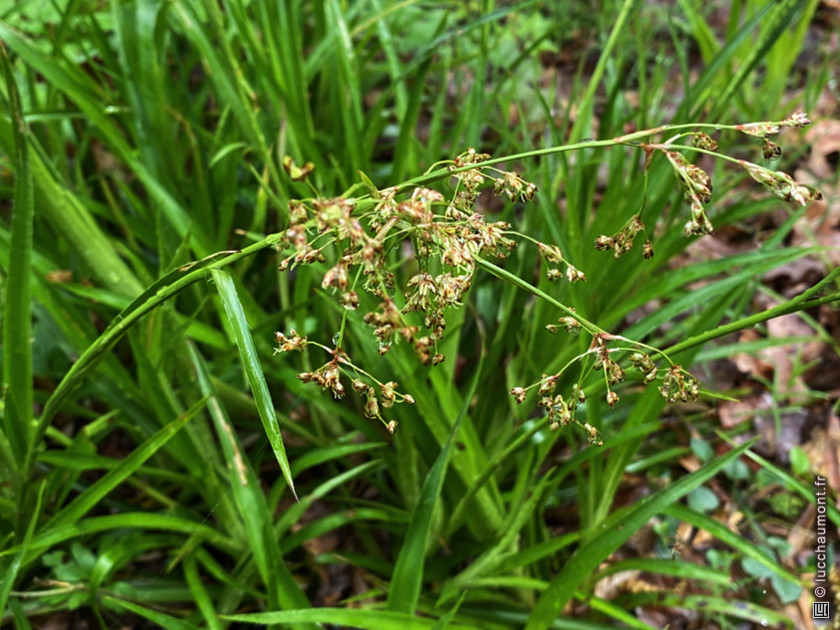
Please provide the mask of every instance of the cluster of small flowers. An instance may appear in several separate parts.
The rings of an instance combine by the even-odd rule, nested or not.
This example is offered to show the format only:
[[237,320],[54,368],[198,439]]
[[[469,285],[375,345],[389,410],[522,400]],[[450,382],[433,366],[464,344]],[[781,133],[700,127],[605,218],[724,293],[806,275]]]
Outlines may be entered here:
[[[546,409],[548,421],[552,430],[574,423],[582,427],[587,433],[591,444],[602,445],[601,439],[596,429],[587,423],[579,422],[574,416],[577,407],[585,401],[584,392],[578,384],[573,385],[572,392],[568,402],[562,395],[553,395],[561,372],[553,375],[543,375],[539,382],[527,387],[515,387],[509,392],[518,404],[523,403],[529,390],[538,386],[539,406]],[[611,353],[625,348],[610,350],[607,346],[608,342],[616,340],[629,341],[606,333],[596,333],[589,351],[583,354],[578,359],[594,353],[595,358],[594,371],[603,371],[607,392],[605,397],[608,404],[613,408],[620,398],[611,387],[624,381],[626,377],[625,370],[611,357]],[[667,370],[658,391],[669,402],[684,402],[698,399],[700,388],[697,379],[677,365],[673,365]],[[630,363],[643,374],[643,384],[649,384],[656,380],[658,371],[655,363],[647,353],[640,350],[632,352],[629,356]],[[566,329],[576,333],[580,328],[572,327],[565,322]],[[576,322],[573,318],[567,317],[561,319]],[[551,332],[558,331],[556,325]]]
[[[558,319],[561,326],[565,329],[567,333],[575,335],[579,333],[582,327],[580,322],[572,316],[565,316]],[[552,324],[550,324],[545,327],[551,334],[556,334],[559,330],[559,326]],[[570,306],[569,310],[574,313],[576,310]]]
[[736,129],[746,134],[758,137],[764,138],[769,135],[774,135],[780,132],[782,127],[801,128],[806,126],[812,123],[803,112],[797,112],[781,122],[760,122],[743,124],[734,126]]
[[[448,203],[440,192],[424,187],[414,188],[408,198],[400,200],[401,189],[370,190],[372,199],[363,201],[342,197],[290,201],[289,206],[289,225],[282,245],[295,251],[282,260],[279,267],[281,271],[300,265],[326,261],[326,254],[337,252],[336,262],[323,274],[322,289],[338,292],[340,303],[348,310],[356,310],[360,304],[359,288],[378,299],[378,305],[363,316],[379,343],[379,353],[384,355],[397,340],[410,343],[423,365],[439,365],[446,357],[436,350],[445,333],[445,309],[459,306],[472,281],[478,256],[505,258],[516,245],[507,222],[489,222],[473,209],[481,185],[488,180],[481,167],[463,168],[488,160],[489,156],[470,149],[457,157],[450,168],[456,181],[455,191]],[[389,272],[385,253],[404,242],[411,243],[420,270],[406,282],[402,296],[398,295],[394,274]],[[351,365],[339,345],[335,350],[324,349],[333,354],[332,360],[317,370],[298,375],[305,382],[315,382],[338,398],[345,394],[339,376],[341,364]],[[494,190],[512,200],[530,201],[538,189],[515,172],[496,171],[501,175],[494,180]],[[539,244],[545,260],[566,264],[566,276],[571,282],[586,279],[582,273],[563,260],[559,249]],[[365,399],[365,414],[371,417],[379,417],[379,403],[372,386],[359,381],[358,391]],[[297,166],[291,158],[285,158],[282,165],[293,179],[303,182],[312,171],[312,165]],[[279,351],[304,348],[306,340],[293,333],[290,339],[277,332]],[[383,408],[387,399],[385,388],[381,397]],[[429,269],[440,269],[440,273],[431,273]]]
[[552,281],[560,279],[565,275],[566,279],[573,283],[586,280],[586,275],[564,259],[562,252],[557,246],[538,243],[538,251],[544,262],[548,265],[565,265],[565,274],[560,268],[548,267],[546,272],[548,280]]
[[[586,398],[582,388],[577,384],[573,385],[571,395],[568,401],[561,394],[553,395],[560,374],[548,375],[543,374],[539,384],[538,394],[540,397],[538,406],[545,409],[550,430],[555,430],[573,424],[580,426],[584,431],[590,444],[602,446],[603,442],[597,429],[588,423],[579,421],[575,416],[575,412],[579,406],[585,402]],[[514,396],[515,401],[520,405],[525,399],[528,388],[517,387],[512,389],[510,393]]]
[[[352,369],[358,374],[364,374],[379,386],[380,393],[377,399],[376,388],[357,377],[351,379],[352,389],[365,398],[364,413],[366,417],[381,420],[389,432],[393,433],[397,425],[396,420],[386,421],[382,416],[380,408],[391,408],[396,403],[404,403],[411,404],[415,402],[411,395],[397,393],[397,382],[380,383],[353,365],[343,350],[327,350],[334,358],[314,371],[298,373],[297,378],[304,383],[314,382],[324,390],[330,389],[336,399],[344,398],[346,390],[341,380],[342,373],[349,377],[345,369]],[[279,331],[275,333],[275,339],[278,345],[274,353],[301,351],[311,343],[292,329],[288,336]]]
[[[641,232],[645,232],[645,227],[639,215],[635,214],[621,230],[612,236],[600,235],[596,238],[595,247],[597,250],[604,251],[612,249],[616,259],[632,249],[635,237]],[[643,255],[645,259],[650,259],[653,255],[653,248],[650,240],[646,239],[643,245]]]
[[512,172],[505,172],[502,176],[494,180],[494,192],[496,195],[505,194],[511,202],[518,199],[524,202],[532,200],[537,191],[536,186],[532,183],[524,181],[518,173]]
[[593,367],[594,371],[604,370],[607,390],[606,400],[610,407],[614,407],[619,400],[618,395],[609,387],[624,381],[626,375],[624,369],[610,357],[610,351],[607,346],[607,342],[611,339],[610,335],[602,333],[598,333],[593,336],[593,340],[590,350],[594,349],[596,356],[596,361]]
[[686,236],[701,236],[713,233],[713,227],[705,212],[704,204],[708,204],[711,200],[712,194],[712,184],[709,175],[699,167],[689,162],[678,151],[662,150],[671,164],[682,186],[686,199],[689,203],[691,215],[683,230]]
[[776,196],[786,201],[792,201],[805,207],[810,201],[821,199],[822,195],[819,191],[811,187],[798,183],[789,175],[780,171],[772,171],[746,161],[739,161],[753,179],[766,187]]
[[663,378],[663,382],[659,389],[660,393],[669,403],[678,402],[686,402],[690,399],[695,400],[698,398],[700,391],[699,381],[690,374],[686,372],[678,365],[672,365],[668,370]]

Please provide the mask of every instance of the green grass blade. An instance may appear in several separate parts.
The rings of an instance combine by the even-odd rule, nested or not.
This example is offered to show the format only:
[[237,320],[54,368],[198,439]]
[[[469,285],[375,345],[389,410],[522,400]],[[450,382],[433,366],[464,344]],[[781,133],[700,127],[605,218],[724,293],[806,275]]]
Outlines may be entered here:
[[3,376],[4,402],[3,427],[19,469],[24,463],[26,453],[33,448],[30,422],[33,412],[32,360],[31,343],[32,332],[30,279],[33,238],[34,205],[32,173],[30,167],[28,141],[29,131],[24,121],[20,96],[5,46],[0,42],[3,70],[9,98],[15,147],[14,158],[15,177],[11,243],[8,261],[3,261],[8,271],[5,290],[3,333]]
[[192,359],[203,394],[210,397],[209,409],[228,467],[233,497],[248,536],[248,544],[268,593],[268,602],[271,607],[298,608],[309,606],[309,602],[284,562],[277,538],[272,531],[272,516],[258,479],[246,458],[246,454],[234,431],[234,427],[211,386],[209,375],[195,349],[190,347]]
[[476,369],[475,374],[458,416],[453,424],[450,434],[423,483],[418,500],[415,506],[404,541],[400,549],[393,574],[388,597],[388,608],[393,611],[413,614],[416,609],[422,585],[426,547],[431,528],[433,513],[440,498],[443,484],[452,451],[452,444],[465,416],[476,389],[481,371],[481,362]]
[[[36,436],[40,437],[61,405],[99,363],[130,328],[137,323],[139,319],[187,287],[204,278],[210,268],[222,268],[280,241],[283,235],[272,235],[236,253],[216,258],[205,259],[190,266],[175,270],[151,286],[116,317],[97,340],[88,347],[63,378],[46,402],[37,429]],[[34,453],[24,468],[29,470],[34,459]]]
[[101,601],[104,606],[119,611],[129,611],[156,624],[160,627],[169,630],[200,630],[200,627],[183,620],[150,608],[144,607],[129,601],[123,600],[110,596],[104,596]]
[[209,630],[223,630],[223,626],[215,612],[214,603],[199,575],[196,558],[193,554],[185,558],[184,563],[184,571],[186,582],[190,589],[197,605]]
[[44,490],[46,486],[46,481],[42,481],[39,485],[36,497],[35,507],[33,511],[29,516],[29,522],[18,551],[7,566],[5,563],[0,563],[0,570],[4,576],[0,590],[0,616],[1,618],[6,608],[6,604],[18,574],[25,558],[40,516],[43,502]]
[[[434,620],[392,611],[365,610],[330,608],[314,608],[316,609],[297,610],[235,615],[224,615],[223,619],[259,625],[282,624],[295,625],[306,622],[313,622],[336,625],[340,627],[358,628],[368,630],[424,630],[434,627]],[[465,626],[450,624],[450,628],[464,630]]]
[[138,177],[158,202],[167,219],[181,238],[191,235],[194,249],[200,258],[212,254],[212,249],[201,227],[190,220],[188,213],[171,195],[143,162],[139,159],[119,128],[107,114],[103,99],[97,87],[83,71],[77,67],[58,63],[57,59],[42,53],[17,31],[0,21],[0,38],[30,66],[45,77],[49,82],[67,95],[99,129],[111,147]]
[[[147,530],[159,529],[165,531],[178,532],[207,542],[232,555],[240,555],[243,551],[240,545],[209,525],[188,519],[170,515],[144,512],[130,512],[113,515],[89,518],[36,534],[31,542],[25,563],[34,556],[41,553],[55,545],[71,539],[100,532],[126,528],[135,528]],[[20,544],[0,551],[0,557],[17,553],[20,549]]]
[[637,504],[617,521],[613,523],[603,532],[583,545],[565,565],[561,571],[551,582],[548,589],[541,595],[528,619],[526,630],[546,630],[560,613],[567,602],[571,599],[576,588],[591,575],[600,563],[623,544],[634,533],[654,516],[676,503],[680,498],[712,477],[728,463],[738,457],[753,444],[753,440],[712,461],[700,469],[682,478]]
[[46,529],[54,528],[70,524],[78,520],[101,501],[106,495],[135,472],[151,457],[171,439],[182,427],[204,407],[206,399],[199,401],[180,417],[174,420],[149,438],[135,449],[117,466],[108,472],[80,495],[67,507],[53,517],[44,528]]
[[748,558],[752,558],[784,579],[797,584],[801,583],[799,579],[779,565],[775,559],[752,542],[734,532],[726,525],[710,517],[683,506],[674,504],[663,511],[670,516],[691,524],[709,533],[738,551]]
[[296,500],[297,496],[275,410],[244,312],[231,276],[227,271],[213,270],[212,275],[223,302],[234,335],[240,358],[266,433],[284,477]]

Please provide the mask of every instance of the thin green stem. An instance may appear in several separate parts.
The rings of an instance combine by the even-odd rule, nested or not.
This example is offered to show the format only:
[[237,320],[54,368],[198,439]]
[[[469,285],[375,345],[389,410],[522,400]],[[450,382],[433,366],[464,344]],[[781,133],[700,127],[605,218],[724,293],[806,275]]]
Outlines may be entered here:
[[476,255],[476,264],[500,279],[508,282],[523,289],[544,300],[557,308],[580,323],[583,328],[592,335],[608,333],[580,315],[569,307],[561,303],[541,290],[513,274]]
[[[840,291],[824,297],[806,301],[800,301],[796,298],[789,302],[756,314],[722,326],[698,335],[689,338],[668,348],[666,352],[671,355],[684,351],[731,333],[740,331],[760,323],[785,315],[808,309],[820,305],[840,301]],[[832,272],[831,276],[836,277],[840,272],[840,267]]]

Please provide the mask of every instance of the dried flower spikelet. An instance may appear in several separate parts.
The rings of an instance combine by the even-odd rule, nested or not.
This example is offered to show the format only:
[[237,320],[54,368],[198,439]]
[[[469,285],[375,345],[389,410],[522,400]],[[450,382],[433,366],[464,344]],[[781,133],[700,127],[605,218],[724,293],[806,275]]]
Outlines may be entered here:
[[372,391],[372,388],[364,382],[358,378],[351,381],[351,386],[354,391],[359,394],[366,394],[370,391]]
[[630,362],[640,371],[644,374],[644,383],[647,384],[655,380],[657,373],[657,368],[650,356],[645,353],[635,352],[630,355]]
[[512,172],[504,172],[503,176],[494,180],[494,193],[498,195],[503,193],[512,201],[519,199],[524,202],[532,200],[537,190],[535,185],[522,179],[518,173]]
[[643,257],[646,259],[651,259],[654,254],[653,246],[650,240],[646,240],[643,246]]
[[509,392],[514,398],[517,403],[521,404],[525,400],[527,393],[526,389],[522,387],[515,387]]
[[387,431],[391,434],[394,434],[398,423],[396,420],[391,420],[386,426]]
[[692,141],[693,146],[712,151],[716,151],[718,148],[717,142],[707,134],[702,132],[698,132],[694,134]]
[[572,387],[572,398],[575,402],[575,406],[585,403],[586,397],[583,388],[576,382]]
[[302,167],[297,165],[294,161],[292,157],[287,155],[282,159],[282,165],[293,181],[304,181],[314,170],[314,164],[311,162],[306,162]]
[[358,294],[354,291],[350,291],[343,293],[340,299],[340,302],[343,307],[348,310],[354,310],[358,307],[359,303],[359,298]]
[[375,395],[371,393],[366,396],[364,407],[364,413],[365,417],[371,419],[380,417],[381,415],[378,401]]
[[306,206],[302,201],[296,200],[290,200],[288,203],[288,208],[290,219],[290,225],[295,226],[301,225],[306,223],[308,219],[308,214]]
[[585,274],[573,266],[571,265],[567,265],[566,274],[568,281],[573,283],[586,280]]
[[308,338],[299,336],[295,329],[291,329],[288,338],[281,332],[275,332],[275,340],[279,346],[274,352],[288,352],[296,350],[301,352],[306,346]]
[[564,327],[567,333],[572,334],[578,334],[582,326],[578,320],[571,316],[565,316],[558,319],[559,323]]
[[765,160],[771,160],[778,159],[782,154],[782,150],[781,146],[776,143],[771,141],[767,138],[764,138],[763,143],[763,156]]
[[610,360],[605,367],[607,371],[607,376],[609,384],[613,385],[624,381],[625,377],[625,371],[619,364],[614,361]]
[[811,124],[811,121],[808,119],[806,114],[802,112],[798,112],[791,115],[791,116],[780,123],[781,126],[797,128],[801,128]]
[[734,127],[738,130],[746,134],[762,138],[771,135],[777,134],[780,130],[780,128],[778,124],[770,122],[758,122],[756,123],[752,123],[737,125]]
[[582,426],[587,434],[588,442],[592,445],[599,446],[603,446],[603,441],[597,429],[588,423],[584,423]]
[[445,360],[445,356],[441,353],[437,353],[433,356],[432,361],[432,366],[436,366],[444,362]]
[[619,401],[619,397],[613,390],[609,390],[606,395],[606,400],[610,407],[614,408],[615,404]]
[[338,261],[335,265],[326,272],[322,281],[322,289],[336,288],[343,292],[347,289],[348,281],[347,269],[344,259]]
[[547,375],[543,374],[540,382],[540,386],[538,392],[539,396],[544,396],[549,395],[553,393],[557,383],[558,377],[557,375]]
[[789,175],[780,171],[771,171],[754,164],[742,161],[741,163],[753,179],[768,188],[776,196],[786,201],[792,201],[805,207],[810,201],[822,199],[822,195],[818,190],[798,183]]
[[678,402],[687,402],[689,399],[696,400],[700,392],[699,382],[692,375],[683,372],[682,367],[675,365],[669,368],[664,378],[659,390],[662,395],[669,403]]
[[557,246],[551,245],[547,245],[543,243],[538,243],[538,251],[540,255],[546,262],[558,264],[564,262],[562,251]]
[[407,394],[403,396],[403,398],[402,402],[406,403],[407,404],[412,405],[416,403],[415,399],[409,394]]
[[595,249],[600,251],[604,251],[615,248],[616,242],[614,238],[609,236],[604,235],[600,235],[596,238],[595,245]]
[[345,394],[345,390],[340,380],[340,371],[336,362],[331,362],[324,367],[322,373],[322,380],[321,385],[324,389],[329,388],[332,392],[335,398],[342,398]]
[[381,390],[382,406],[386,408],[390,408],[394,405],[396,398],[396,388],[398,387],[398,383],[391,381],[381,385]]
[[546,270],[546,276],[549,281],[561,280],[564,276],[563,272],[559,269],[553,268]]

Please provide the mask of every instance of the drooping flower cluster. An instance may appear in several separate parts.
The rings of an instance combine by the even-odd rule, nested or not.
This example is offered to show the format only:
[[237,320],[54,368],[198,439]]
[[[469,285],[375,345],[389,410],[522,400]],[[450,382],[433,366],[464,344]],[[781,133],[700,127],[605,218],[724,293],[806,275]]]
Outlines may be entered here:
[[[340,304],[349,312],[364,304],[370,309],[362,317],[379,343],[379,354],[385,354],[397,341],[410,344],[423,365],[437,365],[446,359],[437,348],[446,330],[446,309],[460,306],[472,282],[478,257],[505,258],[516,245],[510,225],[504,221],[491,222],[474,208],[481,186],[492,179],[495,192],[513,201],[530,201],[536,193],[536,187],[517,174],[481,166],[490,157],[471,148],[454,159],[450,167],[455,188],[448,200],[441,192],[421,186],[403,189],[395,187],[370,191],[370,196],[358,199],[342,197],[290,201],[289,222],[283,246],[293,251],[280,262],[281,271],[305,264],[323,263],[330,257],[333,261],[323,274],[321,288],[337,294]],[[338,336],[332,360],[317,370],[299,376],[306,382],[315,382],[338,397],[345,395],[338,375],[342,364],[348,363]],[[410,246],[418,270],[399,288],[394,274],[389,269],[389,252],[406,250]],[[584,274],[564,260],[559,248],[537,243],[545,262],[564,266],[566,279],[573,282],[584,280]],[[365,414],[377,415],[379,407],[373,386],[357,379],[362,385],[353,388],[365,397]],[[311,171],[311,164],[300,168],[289,158],[283,165],[295,180],[303,180]],[[307,344],[304,340],[291,342],[278,332],[280,350],[299,349]],[[377,304],[373,305],[363,294],[371,296]],[[561,272],[549,269],[550,278]],[[497,176],[489,177],[484,170],[493,171]]]
[[[545,409],[546,418],[550,429],[554,430],[574,424],[578,425],[583,429],[590,444],[601,446],[603,442],[597,429],[587,422],[582,422],[575,417],[575,413],[578,407],[587,400],[581,387],[577,384],[573,385],[571,394],[567,400],[562,394],[554,394],[560,374],[559,374],[547,375],[543,374],[539,384],[538,394],[539,398],[538,406]],[[517,387],[510,391],[517,403],[522,403],[526,397],[528,388]]]
[[[617,233],[611,236],[601,235],[596,238],[595,244],[595,248],[601,251],[614,250],[614,258],[618,258],[625,253],[631,250],[637,235],[645,232],[645,227],[639,215],[635,214]],[[643,245],[643,254],[644,258],[649,259],[653,257],[653,248],[649,239],[646,239]]]
[[797,183],[790,175],[780,171],[773,171],[745,161],[739,161],[751,177],[766,187],[776,196],[786,201],[792,201],[805,207],[810,201],[821,199],[822,195],[819,191],[809,186]]
[[[293,328],[287,336],[279,331],[275,333],[275,340],[278,345],[275,352],[279,353],[304,350],[308,345],[318,346],[332,356],[331,360],[315,370],[298,374],[297,378],[304,383],[315,383],[324,390],[330,390],[336,400],[346,396],[346,390],[341,377],[350,378],[352,389],[364,398],[364,413],[366,417],[380,420],[389,432],[393,433],[397,425],[397,421],[384,419],[381,413],[381,408],[388,409],[399,403],[414,404],[414,399],[410,395],[397,393],[398,384],[394,382],[381,383],[365,371],[354,365],[341,349],[330,349],[299,335]],[[368,383],[364,379],[375,384],[375,386]],[[377,397],[377,386],[380,392]]]
[[705,211],[704,204],[708,204],[712,197],[712,184],[709,175],[699,167],[687,161],[681,153],[669,150],[662,150],[671,164],[681,184],[686,199],[690,206],[690,220],[685,224],[684,233],[688,236],[700,236],[713,233],[713,227]]
[[[647,352],[648,347],[620,336],[597,332],[588,351],[569,362],[560,372],[550,375],[543,375],[539,381],[527,387],[514,387],[510,392],[517,404],[524,402],[530,389],[537,387],[539,399],[538,406],[546,409],[546,419],[551,430],[574,422],[584,428],[591,444],[602,445],[597,429],[587,423],[578,421],[575,417],[575,411],[586,399],[580,383],[572,385],[572,393],[568,400],[561,395],[554,394],[559,379],[572,365],[583,362],[588,356],[595,360],[588,368],[596,372],[602,372],[606,391],[605,400],[613,408],[620,398],[612,388],[626,380],[626,370],[612,356],[629,352],[627,359],[631,365],[641,373],[643,384],[647,385],[657,380],[658,370],[656,364]],[[697,379],[677,365],[671,363],[662,380],[659,392],[669,402],[684,402],[698,399],[700,388]],[[635,347],[608,347],[612,342],[628,343]],[[570,327],[567,321],[565,325],[570,332],[578,332],[581,327]],[[558,327],[550,325],[549,330],[557,333]],[[566,317],[562,320],[576,321],[573,317]],[[588,370],[582,367],[581,375]]]

